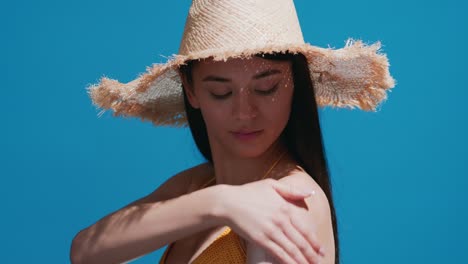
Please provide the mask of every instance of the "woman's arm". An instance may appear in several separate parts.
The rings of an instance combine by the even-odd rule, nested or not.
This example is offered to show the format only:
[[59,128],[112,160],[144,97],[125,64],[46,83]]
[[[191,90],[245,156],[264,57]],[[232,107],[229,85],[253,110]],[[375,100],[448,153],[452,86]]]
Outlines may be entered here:
[[[131,260],[160,248],[165,245],[195,233],[222,224],[216,214],[217,206],[217,195],[223,192],[224,185],[218,185],[186,194],[188,184],[181,184],[189,182],[187,173],[182,173],[171,178],[154,192],[146,197],[134,202],[119,210],[103,218],[91,226],[79,232],[73,240],[70,255],[72,263],[119,263]],[[173,196],[171,200],[167,198]]]

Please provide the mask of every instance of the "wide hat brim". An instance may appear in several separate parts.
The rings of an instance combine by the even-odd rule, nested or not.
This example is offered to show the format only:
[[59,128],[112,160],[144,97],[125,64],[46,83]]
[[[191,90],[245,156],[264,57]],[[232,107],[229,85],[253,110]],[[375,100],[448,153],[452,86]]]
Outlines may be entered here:
[[314,86],[317,105],[321,107],[326,106],[348,108],[358,108],[369,111],[376,111],[379,104],[387,99],[387,91],[395,85],[395,81],[389,73],[389,63],[386,55],[380,52],[381,46],[380,41],[368,46],[359,40],[348,39],[344,47],[340,49],[322,48],[311,45],[307,43],[253,48],[240,50],[208,50],[188,55],[176,55],[163,64],[154,64],[148,68],[135,79],[127,83],[123,83],[103,76],[97,84],[91,84],[86,88],[95,106],[102,109],[99,115],[108,109],[113,110],[113,116],[137,117],[144,121],[149,121],[158,126],[187,126],[187,120],[183,101],[182,86],[178,71],[179,66],[190,60],[202,59],[211,57],[215,60],[226,60],[230,58],[247,58],[260,53],[286,52],[303,54],[307,58],[311,78]]

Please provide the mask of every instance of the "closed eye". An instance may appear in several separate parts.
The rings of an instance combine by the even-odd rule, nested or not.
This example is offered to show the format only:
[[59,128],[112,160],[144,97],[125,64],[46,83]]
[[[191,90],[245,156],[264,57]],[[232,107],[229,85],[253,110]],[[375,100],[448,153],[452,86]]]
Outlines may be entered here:
[[222,95],[218,95],[213,93],[210,93],[213,98],[221,100],[222,99],[224,99],[228,97],[232,92],[228,92],[228,93]]
[[277,83],[274,87],[270,89],[265,91],[263,90],[256,90],[256,92],[262,95],[269,95],[275,93],[279,86],[279,83]]
[[[268,90],[255,90],[258,94],[268,96],[266,95],[270,95],[274,93],[278,90],[279,86],[279,83],[277,83],[274,87]],[[209,94],[214,98],[220,100],[228,98],[232,93],[233,92],[228,92],[228,93],[220,95],[212,93]]]

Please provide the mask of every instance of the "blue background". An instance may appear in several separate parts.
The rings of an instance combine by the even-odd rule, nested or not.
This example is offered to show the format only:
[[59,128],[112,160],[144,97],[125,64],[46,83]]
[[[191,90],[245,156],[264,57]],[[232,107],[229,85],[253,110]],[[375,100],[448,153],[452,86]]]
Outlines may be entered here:
[[[135,119],[114,118],[109,111],[100,118],[85,91],[86,85],[96,82],[103,74],[127,83],[153,63],[166,61],[165,57],[177,53],[190,1],[89,1],[18,0],[0,3],[1,40],[0,45],[1,102],[0,159],[2,214],[1,219],[0,258],[3,263],[68,263],[71,240],[77,232],[108,214],[149,193],[176,172],[202,162],[188,129],[158,128]],[[468,135],[466,99],[468,95],[465,76],[467,56],[467,3],[462,1],[382,1],[360,0],[350,1],[296,0],[296,6],[306,41],[318,46],[341,48],[349,36],[370,43],[380,40],[390,60],[391,72],[397,83],[378,113],[325,108],[321,111],[324,135],[335,193],[335,202],[340,224],[340,235],[343,263],[459,263],[468,257],[467,155]],[[162,248],[133,262],[156,263],[162,253]]]

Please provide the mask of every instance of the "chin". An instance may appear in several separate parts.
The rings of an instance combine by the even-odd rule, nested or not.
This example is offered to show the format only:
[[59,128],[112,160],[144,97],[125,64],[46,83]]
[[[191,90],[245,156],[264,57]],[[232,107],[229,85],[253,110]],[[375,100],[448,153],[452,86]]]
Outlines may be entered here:
[[[264,154],[273,143],[268,144],[263,142],[255,142],[249,143],[249,142],[241,144],[234,142],[231,146],[231,150],[234,155],[244,158],[256,158]],[[232,146],[236,146],[233,149]]]
[[274,137],[271,133],[264,133],[256,138],[245,139],[234,138],[231,133],[226,137],[221,137],[216,140],[219,144],[218,145],[223,148],[232,155],[242,158],[256,158],[260,156],[266,152],[273,144],[275,142]]
[[240,150],[236,150],[236,152],[235,152],[239,157],[246,158],[254,158],[258,157],[265,152],[263,151],[265,150],[252,149],[252,148],[250,149]]

